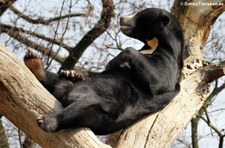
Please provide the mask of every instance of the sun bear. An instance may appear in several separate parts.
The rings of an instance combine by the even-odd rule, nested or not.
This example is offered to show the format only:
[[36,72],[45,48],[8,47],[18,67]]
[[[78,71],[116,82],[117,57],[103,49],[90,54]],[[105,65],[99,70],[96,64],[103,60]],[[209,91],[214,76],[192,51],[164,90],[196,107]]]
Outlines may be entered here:
[[107,64],[106,70],[100,73],[88,72],[64,71],[59,75],[44,70],[41,60],[33,52],[28,52],[24,58],[25,63],[27,66],[48,91],[54,95],[62,104],[64,109],[56,115],[45,115],[37,119],[38,125],[47,132],[56,132],[62,129],[71,128],[88,127],[96,134],[108,134],[127,127],[145,116],[156,112],[164,108],[178,93],[180,89],[181,72],[183,65],[183,43],[184,45],[182,30],[178,22],[170,13],[165,10],[156,8],[148,8],[132,16],[124,17],[120,18],[120,27],[122,32],[128,36],[140,40],[145,44],[142,49],[138,51],[130,47],[124,50]]

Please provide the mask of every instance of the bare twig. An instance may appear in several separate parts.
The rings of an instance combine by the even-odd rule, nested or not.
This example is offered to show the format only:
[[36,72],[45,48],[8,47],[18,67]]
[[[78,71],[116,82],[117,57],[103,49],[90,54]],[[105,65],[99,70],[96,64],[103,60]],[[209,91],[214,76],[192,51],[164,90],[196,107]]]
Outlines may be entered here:
[[[57,22],[57,23],[54,35],[53,40],[55,40],[57,36],[59,27],[60,25],[60,20],[61,20],[60,18]],[[64,8],[65,0],[63,0],[62,5],[60,10],[60,14],[59,18],[62,17],[62,13]],[[50,65],[52,61],[50,58],[50,55],[49,57],[48,55],[47,62],[47,67],[46,67],[47,69]],[[55,44],[51,44],[50,51],[49,50],[49,55],[53,52],[53,45]],[[59,50],[61,48],[59,45]],[[55,53],[56,55],[58,54],[56,53]]]
[[65,60],[63,58],[53,52],[49,53],[50,49],[47,48],[42,45],[36,43],[21,35],[18,31],[14,31],[3,28],[2,27],[2,32],[6,33],[20,42],[44,54],[45,55],[51,56],[53,59],[60,63],[61,63]]
[[111,18],[114,14],[113,9],[114,9],[112,0],[102,0],[102,11],[100,20],[98,22],[81,40],[73,49],[71,53],[66,59],[63,63],[61,68],[64,69],[72,69],[83,53],[90,44],[106,30],[110,24]]
[[1,31],[2,30],[4,30],[5,29],[9,31],[9,30],[18,32],[27,34],[33,36],[37,38],[39,38],[46,41],[51,43],[62,47],[69,51],[73,50],[71,49],[73,48],[69,46],[62,42],[62,39],[54,38],[54,39],[41,34],[36,33],[32,31],[31,31],[21,28],[14,26],[12,26],[4,24],[0,24]]
[[48,25],[53,22],[58,21],[62,19],[65,19],[69,17],[85,17],[89,16],[92,11],[92,7],[88,7],[88,9],[86,13],[76,13],[68,14],[61,16],[56,17],[47,19],[45,19],[41,17],[37,19],[29,18],[31,17],[27,15],[23,12],[22,12],[13,6],[11,6],[10,9],[12,11],[20,17],[22,18],[28,22],[34,24],[39,24]]
[[20,129],[17,129],[18,135],[18,139],[20,147],[22,148],[22,144],[21,133]]
[[225,134],[222,134],[222,130],[221,132],[216,126],[212,124],[210,118],[206,109],[204,109],[206,117],[206,120],[204,117],[200,116],[201,119],[206,122],[208,126],[216,132],[220,139],[219,142],[219,146],[217,147],[222,148],[223,146],[223,145]]
[[198,144],[198,140],[199,142],[198,137],[198,127],[199,119],[197,116],[195,119],[194,117],[191,121],[191,132],[192,146],[194,148],[198,148],[199,147]]
[[198,144],[198,125],[199,121],[202,116],[202,113],[203,115],[205,109],[210,105],[213,99],[216,96],[225,88],[225,83],[219,87],[218,86],[217,80],[214,82],[216,83],[214,88],[210,95],[209,95],[204,103],[203,107],[199,110],[198,115],[199,116],[197,116],[191,120],[191,126],[192,134],[191,132],[192,138],[192,146],[193,148],[197,148],[199,147]]

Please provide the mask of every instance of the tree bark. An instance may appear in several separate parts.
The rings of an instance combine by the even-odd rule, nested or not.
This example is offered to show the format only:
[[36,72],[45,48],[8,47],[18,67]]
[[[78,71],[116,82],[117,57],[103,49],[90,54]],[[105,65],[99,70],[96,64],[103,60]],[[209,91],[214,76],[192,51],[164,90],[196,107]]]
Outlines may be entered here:
[[[0,148],[6,148],[8,147],[8,143],[6,134],[5,133],[4,128],[1,121],[0,122]],[[16,0],[0,0],[0,16],[2,16],[15,1],[16,3]],[[0,116],[0,121],[1,119],[1,114]]]
[[199,118],[193,118],[191,121],[191,134],[192,144],[192,148],[199,148],[198,143],[199,139],[198,138],[198,131],[199,119],[201,118],[197,117]]
[[35,77],[26,67],[23,63],[17,60],[17,58],[4,47],[0,45],[0,103],[0,112],[14,124],[36,142],[43,147],[61,147],[59,148],[68,147],[82,147],[86,148],[95,147],[97,148],[102,147],[106,147],[108,146],[100,142],[92,132],[88,129],[66,130],[53,134],[47,133],[45,132],[37,126],[36,119],[38,116],[49,113],[54,113],[62,109],[61,105],[38,81]]
[[[206,99],[207,99],[208,91],[202,92],[199,93],[199,90],[209,89],[207,87],[209,80],[213,80],[217,79],[220,74],[220,76],[224,75],[224,62],[221,63],[222,67],[217,71],[212,64],[211,66],[208,66],[212,68],[211,70],[206,67],[202,69],[204,63],[203,54],[203,50],[211,28],[211,26],[222,12],[225,11],[225,5],[217,6],[181,6],[181,0],[175,0],[172,8],[172,12],[178,19],[182,27],[184,32],[184,36],[186,43],[185,65],[183,71],[183,80],[181,83],[182,89],[178,96],[163,110],[139,122],[126,130],[122,135],[118,144],[118,147],[164,147],[168,147],[171,142],[176,139],[179,134],[186,126],[192,118],[196,114],[203,104]],[[192,0],[187,2],[197,3],[199,0]],[[220,2],[224,4],[225,2],[224,0],[218,0],[213,2]],[[207,0],[202,1],[203,2],[212,2]],[[209,74],[208,71],[214,71]]]
[[[131,147],[168,147],[171,142],[176,139],[192,118],[198,111],[204,103],[207,98],[206,96],[207,94],[207,84],[216,78],[223,76],[225,72],[225,62],[222,62],[218,65],[210,65],[206,67],[200,69],[186,78],[186,79],[181,82],[181,86],[182,90],[166,108],[161,111],[142,120],[126,130],[121,137],[118,146],[119,147],[123,148],[124,146]],[[216,77],[210,75],[216,74],[217,72]]]
[[[5,59],[0,61],[1,68],[0,69],[0,112],[31,138],[43,147],[109,147],[99,141],[93,133],[88,129],[64,130],[55,134],[50,134],[45,132],[38,127],[36,123],[36,118],[41,115],[51,112],[53,113],[62,109],[59,103],[52,95],[47,92],[31,73],[24,65],[24,64],[17,60],[16,57],[5,48],[1,46],[0,49],[0,59]],[[200,69],[188,77],[181,83],[182,87],[182,90],[178,96],[163,110],[135,124],[125,132],[119,142],[118,147],[147,147],[151,146],[158,147],[164,147],[169,145],[178,135],[202,105],[204,102],[204,98],[202,94],[203,89],[206,84],[214,79],[224,75],[225,67],[225,61],[218,65],[210,65]]]

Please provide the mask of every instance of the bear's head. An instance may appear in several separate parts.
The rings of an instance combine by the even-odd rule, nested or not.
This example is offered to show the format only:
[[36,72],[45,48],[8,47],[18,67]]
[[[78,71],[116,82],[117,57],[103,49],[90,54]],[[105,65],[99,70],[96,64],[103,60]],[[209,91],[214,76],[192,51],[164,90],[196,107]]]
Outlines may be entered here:
[[149,8],[139,12],[134,15],[127,16],[123,17],[120,18],[120,28],[123,33],[128,36],[137,39],[141,41],[145,44],[144,48],[150,48],[145,46],[150,46],[151,49],[152,48],[157,48],[157,46],[163,46],[181,49],[183,45],[183,35],[182,30],[179,24],[175,18],[167,11],[162,9],[154,8]]

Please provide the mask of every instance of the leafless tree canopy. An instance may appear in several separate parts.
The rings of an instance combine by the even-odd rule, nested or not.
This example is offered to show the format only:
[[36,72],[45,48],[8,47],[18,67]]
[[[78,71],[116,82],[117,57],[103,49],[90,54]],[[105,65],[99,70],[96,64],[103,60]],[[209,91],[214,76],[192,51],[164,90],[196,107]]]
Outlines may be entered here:
[[[138,123],[124,132],[109,136],[108,143],[121,147],[125,145],[136,146],[141,143],[146,147],[153,145],[164,146],[170,144],[175,139],[177,140],[171,145],[178,147],[190,147],[197,148],[204,142],[208,144],[206,139],[210,138],[214,139],[213,146],[223,147],[224,143],[224,106],[220,106],[225,102],[221,95],[225,85],[223,77],[224,73],[225,42],[224,44],[225,34],[224,26],[225,22],[224,15],[221,15],[225,9],[225,0],[219,0],[216,2],[211,2],[204,0],[200,5],[187,5],[193,3],[198,3],[197,0],[186,1],[174,0],[176,1],[162,0],[155,1],[153,0],[80,0],[62,0],[58,1],[52,0],[45,1],[33,0],[0,0],[0,39],[1,43],[12,51],[21,59],[26,50],[30,49],[36,52],[43,57],[43,61],[46,69],[56,72],[60,69],[75,69],[84,68],[95,71],[102,71],[106,63],[126,47],[132,46],[137,49],[141,48],[143,44],[136,40],[126,37],[120,32],[118,22],[120,16],[132,14],[147,7],[157,7],[166,9],[174,14],[177,18],[182,26],[184,33],[186,45],[186,55],[185,66],[183,72],[182,91],[169,108]],[[0,125],[0,147],[5,147],[18,145],[22,145],[25,137],[19,129],[9,130],[14,128],[9,122],[3,119]],[[159,130],[156,126],[165,123],[161,120],[170,121],[173,116],[176,122],[174,135],[164,134],[162,126]],[[177,110],[178,113],[182,111],[187,111],[188,114],[181,114],[180,116],[187,115],[186,120],[182,122],[174,117],[176,113],[171,110],[175,107],[182,107],[190,105],[192,99],[197,101],[190,106],[193,111],[181,110]],[[164,135],[168,142],[160,143],[160,136]],[[34,144],[27,137],[24,144],[30,145]],[[186,127],[191,118],[191,122],[183,133],[178,137],[179,133]],[[146,135],[142,142],[140,135]],[[146,131],[138,130],[142,126]],[[202,133],[203,129],[208,129],[206,133]],[[0,75],[3,70],[0,65]],[[168,123],[168,129],[173,128]],[[183,103],[180,98],[185,99]],[[145,126],[147,123],[152,126]],[[136,140],[131,138],[136,136]],[[158,134],[154,135],[155,130]],[[168,119],[165,117],[168,113]],[[12,141],[11,137],[15,137]],[[208,4],[203,6],[203,3]]]

